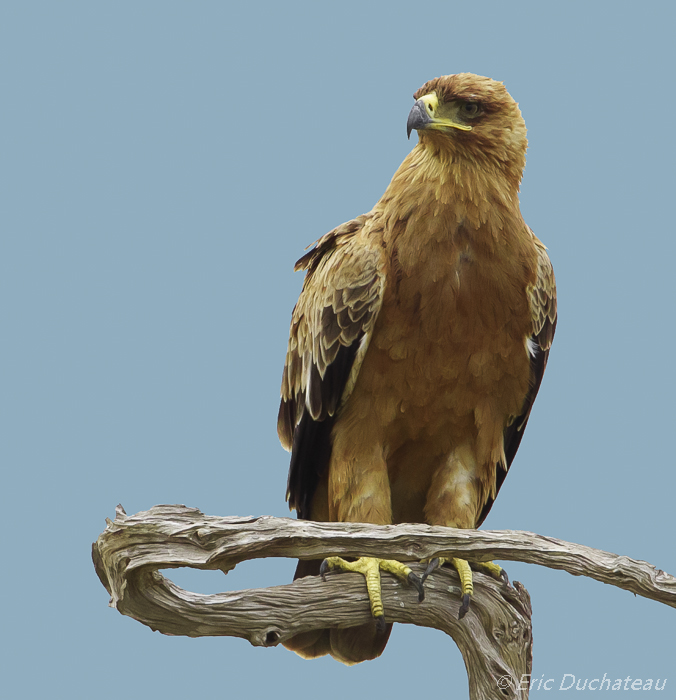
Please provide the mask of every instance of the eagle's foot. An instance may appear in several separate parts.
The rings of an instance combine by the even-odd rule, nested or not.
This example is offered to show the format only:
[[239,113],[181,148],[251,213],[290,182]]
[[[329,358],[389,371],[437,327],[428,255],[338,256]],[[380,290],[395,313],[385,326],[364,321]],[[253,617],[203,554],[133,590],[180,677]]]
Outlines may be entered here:
[[332,570],[350,571],[360,573],[365,576],[372,614],[380,631],[385,631],[385,622],[380,579],[380,570],[388,572],[414,585],[418,592],[419,601],[424,600],[424,590],[421,579],[407,566],[398,561],[367,557],[360,558],[353,562],[349,562],[339,557],[329,557],[323,561],[320,567],[320,574],[324,577],[327,571]]
[[480,562],[472,563],[472,566],[476,569],[484,573],[501,582],[507,587],[509,586],[509,578],[505,570],[493,562],[490,561],[486,562]]
[[458,615],[458,619],[462,619],[469,609],[471,597],[473,594],[473,581],[472,572],[469,563],[465,560],[453,557],[449,558],[440,557],[436,557],[429,560],[425,571],[422,577],[423,583],[432,572],[446,563],[448,563],[455,568],[459,575],[462,599],[462,603]]
[[[453,558],[436,557],[427,561],[427,567],[421,579],[423,583],[432,572],[446,563],[448,563],[455,568],[458,573],[460,579],[462,600],[462,604],[459,610],[458,619],[462,619],[469,610],[471,597],[473,594],[473,580],[471,567],[469,562],[465,560],[457,558]],[[509,586],[509,579],[505,570],[501,567],[493,562],[472,562],[472,567],[489,575],[493,578],[503,582],[505,586]]]

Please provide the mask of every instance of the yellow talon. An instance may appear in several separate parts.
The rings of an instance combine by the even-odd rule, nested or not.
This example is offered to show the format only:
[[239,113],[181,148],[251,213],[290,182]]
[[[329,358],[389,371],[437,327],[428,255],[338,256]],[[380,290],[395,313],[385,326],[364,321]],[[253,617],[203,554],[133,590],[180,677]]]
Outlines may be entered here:
[[[457,618],[462,619],[469,609],[471,596],[473,595],[473,577],[469,562],[463,559],[452,557],[453,558],[436,557],[427,561],[427,567],[422,577],[423,584],[429,574],[447,562],[454,567],[459,574],[462,602]],[[502,572],[501,568],[491,562],[488,562],[489,566],[485,568],[492,570],[497,569]]]
[[465,560],[457,558],[450,558],[449,563],[457,570],[460,580],[462,595],[473,595],[473,583],[472,572],[469,563]]
[[[470,598],[473,594],[473,581],[472,572],[468,561],[458,558],[452,558],[436,557],[422,562],[427,563],[427,567],[422,577],[422,583],[436,569],[441,567],[445,563],[449,563],[455,568],[458,573],[460,580],[462,599],[462,604],[460,608],[458,618],[462,619],[469,609],[470,602]],[[475,568],[483,571],[494,578],[502,581],[508,586],[509,580],[505,571],[498,565],[493,562],[478,562],[472,564]]]
[[491,561],[486,562],[479,562],[472,565],[476,567],[475,568],[489,575],[493,578],[499,581],[502,581],[508,584],[509,580],[505,571],[503,568]]
[[395,560],[388,560],[369,557],[362,557],[353,562],[348,562],[339,557],[329,557],[323,561],[319,571],[322,576],[329,570],[340,570],[360,573],[365,576],[372,615],[378,622],[379,628],[384,629],[384,613],[380,577],[381,569],[415,585],[419,593],[419,601],[424,595],[420,580],[409,567]]

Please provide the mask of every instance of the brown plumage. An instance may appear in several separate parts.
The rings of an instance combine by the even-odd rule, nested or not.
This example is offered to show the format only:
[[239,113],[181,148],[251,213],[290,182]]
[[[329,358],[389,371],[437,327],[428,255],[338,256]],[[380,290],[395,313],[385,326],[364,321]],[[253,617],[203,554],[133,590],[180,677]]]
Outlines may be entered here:
[[[485,520],[515,455],[543,375],[556,324],[556,295],[553,271],[544,247],[524,222],[519,209],[518,190],[525,162],[526,128],[517,105],[501,83],[470,73],[432,79],[416,92],[408,127],[419,130],[419,142],[396,172],[383,196],[371,211],[327,233],[295,266],[308,272],[293,316],[282,384],[278,431],[283,447],[292,451],[287,496],[301,519],[382,523],[416,522],[475,529]],[[370,624],[348,630],[323,630],[293,638],[285,644],[307,658],[328,653],[349,664],[380,655],[388,638]],[[299,562],[296,577],[317,573],[317,562]]]

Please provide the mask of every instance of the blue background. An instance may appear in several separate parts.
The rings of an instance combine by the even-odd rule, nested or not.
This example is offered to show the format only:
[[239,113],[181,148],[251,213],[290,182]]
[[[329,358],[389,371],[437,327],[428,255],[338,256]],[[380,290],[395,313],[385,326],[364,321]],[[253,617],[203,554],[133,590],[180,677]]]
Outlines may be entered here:
[[[213,515],[289,515],[284,499],[288,455],[278,445],[275,426],[289,318],[303,279],[291,269],[305,247],[332,227],[370,209],[413,144],[404,135],[413,93],[426,79],[465,70],[501,79],[522,108],[531,140],[521,199],[525,219],[549,248],[558,280],[560,321],[550,363],[523,445],[485,528],[524,529],[640,558],[676,574],[673,521],[675,410],[673,240],[674,148],[673,16],[663,3],[585,2],[245,3],[167,2],[5,2],[0,13],[3,366],[2,393],[3,571],[3,684],[8,697],[118,697],[120,690],[149,697],[216,696],[344,698],[348,681],[392,697],[431,692],[442,697],[464,697],[467,685],[462,659],[453,642],[434,630],[398,626],[382,659],[349,669],[328,659],[306,663],[283,648],[257,649],[238,639],[165,637],[112,610],[90,560],[90,547],[119,501],[130,514],[161,503],[183,503]],[[534,601],[534,677],[597,677],[668,678],[674,693],[674,610],[593,581],[538,567],[507,563],[509,575],[525,583]],[[205,593],[289,582],[295,562],[269,559],[242,565],[225,578],[218,572],[174,572],[177,583]]]

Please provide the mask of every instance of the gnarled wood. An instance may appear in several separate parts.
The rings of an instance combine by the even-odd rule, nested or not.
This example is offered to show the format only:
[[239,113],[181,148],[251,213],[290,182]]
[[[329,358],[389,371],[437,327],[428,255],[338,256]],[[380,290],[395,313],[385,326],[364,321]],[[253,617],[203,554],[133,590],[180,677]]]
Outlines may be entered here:
[[[434,556],[461,556],[473,561],[516,560],[565,570],[574,575],[584,575],[676,607],[676,579],[644,562],[526,532],[468,531],[421,525],[378,526],[352,523],[321,523],[269,517],[213,517],[184,506],[159,506],[129,517],[119,505],[116,517],[94,543],[92,554],[96,571],[111,596],[110,606],[165,634],[193,636],[238,636],[258,646],[272,646],[298,633],[327,626],[348,627],[363,623],[371,616],[363,580],[358,574],[329,573],[325,581],[313,576],[279,587],[205,595],[184,591],[159,573],[159,569],[186,567],[228,571],[241,561],[264,557],[321,558],[327,556],[379,556],[411,562]],[[530,674],[532,642],[530,598],[520,583],[508,588],[480,573],[475,574],[475,596],[466,618],[458,621],[459,591],[456,573],[445,569],[434,572],[426,582],[426,600],[418,604],[416,592],[387,574],[382,575],[385,615],[388,620],[436,628],[450,634],[462,652],[468,672],[471,698],[527,699],[529,689],[520,687],[520,679]],[[422,567],[413,563],[411,567],[420,574]]]

